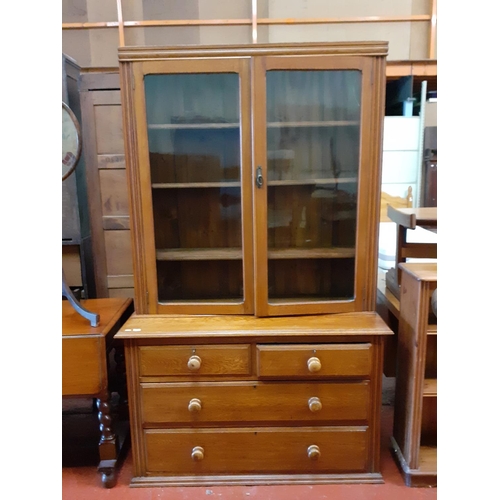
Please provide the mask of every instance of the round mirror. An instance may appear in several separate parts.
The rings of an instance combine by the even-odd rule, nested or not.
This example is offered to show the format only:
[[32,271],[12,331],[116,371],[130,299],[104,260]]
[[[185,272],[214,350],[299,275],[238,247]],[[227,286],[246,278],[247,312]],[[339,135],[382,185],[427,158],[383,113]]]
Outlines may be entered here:
[[75,169],[80,157],[82,147],[81,142],[81,132],[80,127],[75,115],[67,105],[66,103],[62,102],[62,180],[64,181]]

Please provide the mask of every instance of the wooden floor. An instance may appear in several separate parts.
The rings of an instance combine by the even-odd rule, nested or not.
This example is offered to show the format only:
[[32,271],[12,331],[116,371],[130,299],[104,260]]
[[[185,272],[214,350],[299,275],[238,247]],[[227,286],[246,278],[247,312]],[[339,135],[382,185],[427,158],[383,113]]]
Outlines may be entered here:
[[129,488],[132,475],[132,466],[131,453],[128,452],[120,469],[116,487],[106,490],[101,486],[100,477],[97,473],[96,465],[73,467],[62,467],[62,500],[96,500],[100,499],[119,500],[186,500],[205,499],[242,500],[246,499],[271,500],[306,500],[327,499],[350,500],[398,500],[437,499],[437,488],[410,488],[406,487],[390,452],[390,436],[392,427],[393,409],[392,405],[384,405],[382,409],[381,460],[381,470],[385,483],[381,485],[325,485],[309,486],[305,485],[285,486],[259,486],[247,487],[243,486],[209,487]]

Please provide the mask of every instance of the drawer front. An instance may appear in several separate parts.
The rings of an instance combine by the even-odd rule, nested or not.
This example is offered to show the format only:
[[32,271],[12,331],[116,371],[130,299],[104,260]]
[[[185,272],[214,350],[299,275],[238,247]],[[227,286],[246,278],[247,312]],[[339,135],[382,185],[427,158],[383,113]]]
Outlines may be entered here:
[[145,425],[162,423],[186,425],[203,425],[219,423],[223,424],[249,422],[273,423],[280,422],[284,425],[301,422],[306,423],[328,422],[337,424],[355,421],[359,424],[368,422],[369,416],[370,387],[368,382],[306,383],[297,383],[293,384],[266,382],[230,382],[226,383],[141,384],[143,421]]
[[305,345],[257,345],[258,376],[262,378],[320,378],[343,377],[369,377],[371,373],[372,357],[372,348],[370,343],[358,344]]
[[251,365],[251,351],[249,345],[217,345],[213,346],[143,346],[139,348],[140,376],[194,376],[241,375],[250,375]]
[[63,337],[62,342],[62,396],[83,395],[98,395],[107,385],[106,352],[106,347],[103,338],[94,337],[82,338]]
[[364,472],[367,467],[367,456],[369,432],[366,427],[323,427],[298,429],[278,427],[270,428],[218,429],[220,430],[199,429],[195,432],[183,430],[145,430],[145,437],[147,473],[167,475],[186,474],[208,474],[271,473]]

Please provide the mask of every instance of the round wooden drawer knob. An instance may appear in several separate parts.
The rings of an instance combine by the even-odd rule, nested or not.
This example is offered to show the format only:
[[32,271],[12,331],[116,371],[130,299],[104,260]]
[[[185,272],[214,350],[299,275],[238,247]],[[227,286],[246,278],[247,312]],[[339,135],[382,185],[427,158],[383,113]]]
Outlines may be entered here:
[[191,399],[188,405],[188,409],[190,412],[197,413],[201,411],[202,407],[200,399],[194,398],[192,399]]
[[309,459],[314,460],[318,460],[321,454],[320,451],[319,447],[316,445],[310,445],[307,450],[308,456]]
[[198,446],[195,446],[192,451],[191,456],[194,461],[199,461],[203,460],[204,456],[204,450],[202,447]]
[[321,364],[320,360],[316,357],[311,357],[307,362],[307,364],[309,372],[314,373],[319,372],[321,369]]
[[194,355],[189,358],[187,365],[189,370],[192,371],[197,371],[200,369],[201,365],[201,359],[198,355]]
[[317,397],[311,397],[308,402],[308,405],[311,412],[317,412],[321,410],[322,408],[322,404],[319,398]]

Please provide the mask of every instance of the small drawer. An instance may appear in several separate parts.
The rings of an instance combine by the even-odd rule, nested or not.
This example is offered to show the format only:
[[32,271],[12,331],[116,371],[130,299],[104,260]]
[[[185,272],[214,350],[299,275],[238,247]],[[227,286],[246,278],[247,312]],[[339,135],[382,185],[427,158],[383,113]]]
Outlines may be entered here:
[[283,345],[257,345],[257,354],[258,376],[262,378],[321,378],[344,377],[369,377],[371,373],[372,359],[372,346],[368,343],[360,344],[341,344]]
[[331,424],[356,422],[358,424],[369,422],[370,384],[366,381],[358,382],[338,382],[290,383],[268,382],[236,382],[158,383],[141,383],[142,415],[144,425],[166,424],[173,425],[203,425],[219,423],[225,425],[248,423],[252,425],[268,423],[285,425],[301,423],[308,425],[320,422]]
[[140,376],[203,376],[246,375],[250,374],[251,366],[251,354],[250,345],[216,345],[212,346],[140,346],[139,351]]
[[289,428],[278,427],[274,428],[245,428],[199,429],[195,432],[187,430],[145,430],[146,473],[163,475],[204,474],[271,473],[366,472],[369,431],[367,427],[323,427]]

